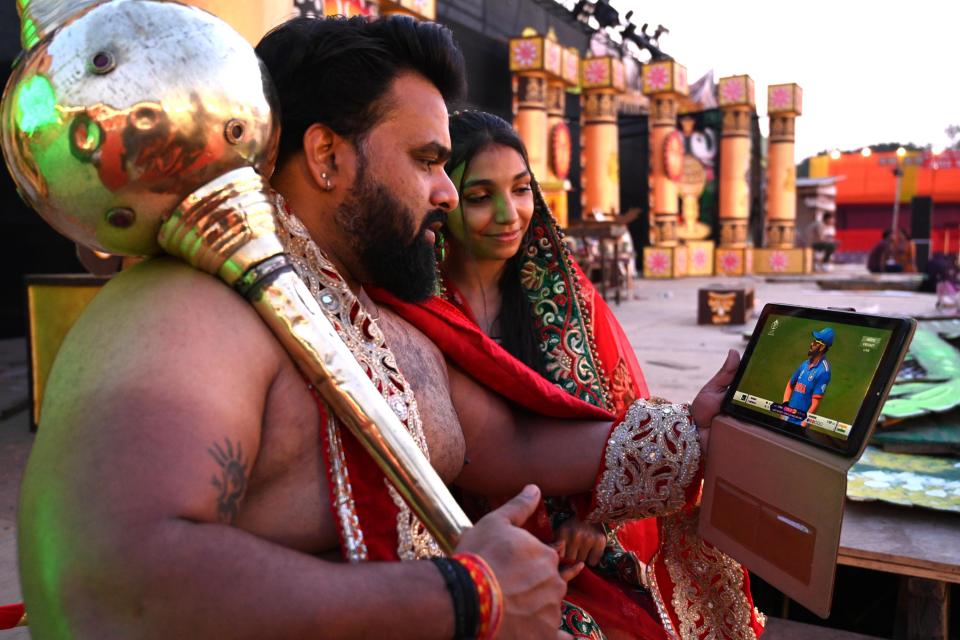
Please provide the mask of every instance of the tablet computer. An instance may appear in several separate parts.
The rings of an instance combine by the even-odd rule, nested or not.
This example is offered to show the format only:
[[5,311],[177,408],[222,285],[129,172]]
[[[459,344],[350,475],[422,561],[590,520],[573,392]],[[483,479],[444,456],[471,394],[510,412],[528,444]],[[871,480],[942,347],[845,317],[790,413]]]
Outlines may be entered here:
[[916,325],[913,319],[775,304],[769,304],[764,307],[725,401],[724,413],[768,428],[847,457],[858,457],[874,425],[894,379]]

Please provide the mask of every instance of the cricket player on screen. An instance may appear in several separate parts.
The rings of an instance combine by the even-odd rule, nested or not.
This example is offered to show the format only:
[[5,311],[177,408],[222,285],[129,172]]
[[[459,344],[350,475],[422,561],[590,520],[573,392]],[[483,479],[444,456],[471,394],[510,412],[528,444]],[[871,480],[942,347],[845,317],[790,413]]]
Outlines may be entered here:
[[[784,405],[809,413],[815,413],[831,379],[831,367],[825,355],[833,343],[835,335],[833,328],[826,327],[812,333],[813,339],[809,347],[807,359],[802,362],[791,377],[786,386],[783,397]],[[807,421],[791,416],[783,416],[786,421],[803,427],[807,427]]]

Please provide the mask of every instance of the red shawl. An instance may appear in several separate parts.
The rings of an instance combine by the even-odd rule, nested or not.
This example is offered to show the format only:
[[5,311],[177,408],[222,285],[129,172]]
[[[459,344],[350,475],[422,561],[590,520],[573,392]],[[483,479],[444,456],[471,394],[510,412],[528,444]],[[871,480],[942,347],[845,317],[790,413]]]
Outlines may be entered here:
[[[454,304],[436,296],[421,304],[405,303],[382,289],[366,288],[373,299],[388,306],[428,336],[450,360],[479,382],[520,407],[545,416],[570,419],[614,421],[617,415],[571,395],[514,358],[488,336]],[[607,637],[652,638],[666,637],[652,601],[647,598],[630,597],[623,588],[587,568],[571,583],[567,599],[584,609],[594,617]],[[593,315],[597,327],[608,327],[617,331],[605,331],[596,338],[597,351],[603,362],[614,362],[613,369],[641,372],[631,349],[623,349],[626,339],[606,305],[596,296]],[[635,553],[639,562],[649,563],[658,545],[656,523],[653,519],[632,523],[619,533],[626,547]],[[647,390],[642,374],[623,379],[635,383],[624,387],[640,397],[646,397]],[[542,537],[553,536],[541,527],[532,527]],[[626,403],[628,394],[621,394],[615,405]]]
[[[545,378],[522,363],[489,338],[476,324],[465,300],[448,284],[445,297],[433,297],[420,304],[405,303],[384,290],[367,288],[372,298],[388,306],[428,336],[449,359],[483,385],[522,408],[548,417],[615,421],[635,399],[650,397],[647,385],[632,348],[612,312],[570,256],[560,231],[535,185],[536,209],[522,246],[521,286],[530,302],[537,339],[544,349]],[[696,533],[696,514],[692,506],[676,516],[635,521],[620,528],[616,535],[642,573],[646,566],[651,598],[628,581],[607,578],[587,568],[571,584],[566,598],[592,615],[608,638],[659,638],[671,636],[700,637],[714,631],[727,638],[751,638],[763,631],[752,604],[747,571],[700,540]],[[542,507],[530,528],[543,538],[552,537]],[[694,502],[699,491],[692,485],[688,494]]]

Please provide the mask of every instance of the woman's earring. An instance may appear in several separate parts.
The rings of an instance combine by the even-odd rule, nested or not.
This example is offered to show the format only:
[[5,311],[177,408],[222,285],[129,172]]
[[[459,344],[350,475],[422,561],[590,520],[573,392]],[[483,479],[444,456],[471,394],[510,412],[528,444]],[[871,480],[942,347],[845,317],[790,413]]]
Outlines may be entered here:
[[333,189],[331,181],[329,175],[325,172],[321,172],[321,178],[324,182],[323,187],[322,185],[323,190],[327,191],[331,191]]
[[441,230],[437,230],[435,233],[436,237],[435,244],[435,256],[438,264],[442,264],[446,258],[445,236]]
[[435,245],[435,280],[434,295],[443,298],[447,298],[447,292],[441,267],[442,264],[446,258],[446,250],[444,233],[440,230],[435,231],[436,236]]

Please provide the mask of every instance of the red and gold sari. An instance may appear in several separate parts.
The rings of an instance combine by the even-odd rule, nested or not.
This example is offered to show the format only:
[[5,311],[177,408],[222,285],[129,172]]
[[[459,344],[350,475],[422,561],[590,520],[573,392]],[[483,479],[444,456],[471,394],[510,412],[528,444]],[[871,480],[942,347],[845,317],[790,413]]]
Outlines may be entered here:
[[[449,360],[479,382],[519,407],[548,417],[616,421],[636,399],[650,396],[640,366],[623,331],[609,308],[571,258],[558,228],[536,188],[536,208],[522,250],[521,284],[532,308],[535,331],[544,357],[544,377],[523,364],[483,333],[462,297],[448,282],[444,293],[419,304],[404,303],[380,289],[367,290],[374,299],[389,306],[433,340]],[[564,628],[580,638],[757,638],[763,631],[763,616],[753,608],[747,572],[741,566],[700,539],[695,532],[699,479],[686,507],[674,516],[633,521],[610,531],[608,548],[598,568],[586,568],[570,585],[567,600],[575,606],[564,608]],[[541,509],[530,528],[545,540],[553,538],[549,520]],[[585,500],[574,498],[579,517],[585,517]]]

